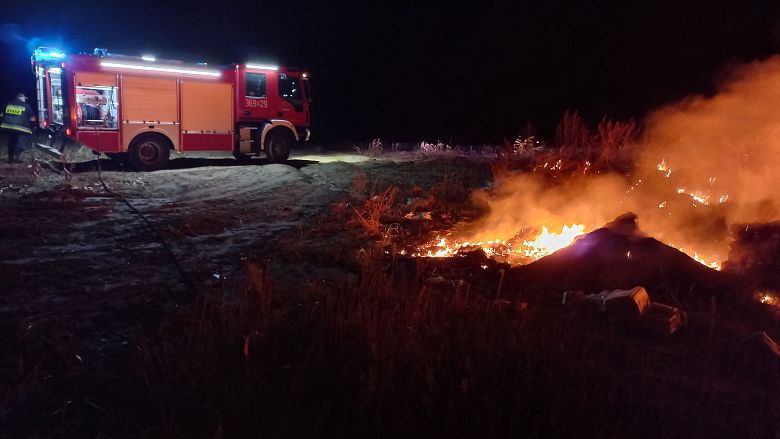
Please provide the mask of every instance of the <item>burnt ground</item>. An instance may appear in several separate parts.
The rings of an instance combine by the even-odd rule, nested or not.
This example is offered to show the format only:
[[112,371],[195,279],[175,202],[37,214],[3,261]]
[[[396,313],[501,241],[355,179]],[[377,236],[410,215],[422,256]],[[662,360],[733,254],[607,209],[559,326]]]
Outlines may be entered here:
[[[735,298],[739,283],[719,278],[713,287],[698,268],[648,287],[655,300],[705,283],[711,291],[694,302],[677,301],[691,316],[687,331],[669,338],[647,337],[630,328],[611,325],[581,309],[558,306],[561,290],[575,285],[564,274],[574,261],[555,259],[518,271],[477,257],[443,261],[405,259],[393,252],[461,219],[480,214],[468,201],[469,189],[490,185],[490,161],[482,156],[393,154],[380,157],[303,151],[284,166],[259,160],[245,166],[219,156],[174,159],[165,171],[133,173],[114,162],[84,157],[66,173],[58,166],[0,165],[0,332],[4,341],[0,353],[0,437],[245,437],[249,434],[276,437],[506,437],[581,437],[585,436],[640,437],[778,437],[778,364],[751,335],[762,330],[777,338],[778,320],[752,300]],[[403,220],[405,200],[427,194],[436,214],[432,222]],[[584,265],[588,287],[605,287],[593,264]],[[682,268],[688,260],[675,259],[671,264]],[[382,208],[391,187],[398,189]]]

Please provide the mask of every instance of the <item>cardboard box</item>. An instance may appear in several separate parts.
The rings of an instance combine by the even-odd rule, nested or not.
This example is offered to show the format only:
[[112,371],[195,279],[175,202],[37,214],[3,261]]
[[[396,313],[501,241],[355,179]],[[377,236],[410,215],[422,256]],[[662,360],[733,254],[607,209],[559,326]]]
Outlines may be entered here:
[[650,303],[645,309],[645,311],[641,318],[640,325],[643,330],[649,333],[664,336],[672,335],[682,326],[684,319],[684,312],[674,307],[658,303]]
[[639,319],[650,302],[649,295],[643,287],[639,286],[628,290],[614,290],[605,295],[603,301],[603,309],[608,319],[612,321],[623,322],[635,321]]

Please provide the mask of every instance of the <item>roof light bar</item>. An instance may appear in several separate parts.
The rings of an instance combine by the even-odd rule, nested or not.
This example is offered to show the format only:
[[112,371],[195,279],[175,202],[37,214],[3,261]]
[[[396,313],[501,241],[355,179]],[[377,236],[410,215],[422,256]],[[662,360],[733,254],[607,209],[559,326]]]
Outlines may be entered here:
[[279,69],[279,67],[274,65],[264,65],[250,64],[246,64],[246,68],[252,69],[256,69],[271,70],[275,71]]
[[40,59],[60,59],[65,57],[65,53],[56,49],[52,49],[44,47],[39,47],[41,48],[36,49],[33,54],[35,58]]
[[141,57],[143,61],[155,62],[156,60],[156,58],[154,56],[150,55],[144,55]]
[[196,70],[158,66],[153,66],[132,64],[101,61],[101,66],[105,67],[123,69],[147,71],[196,75],[214,77],[220,77],[221,73],[218,71]]

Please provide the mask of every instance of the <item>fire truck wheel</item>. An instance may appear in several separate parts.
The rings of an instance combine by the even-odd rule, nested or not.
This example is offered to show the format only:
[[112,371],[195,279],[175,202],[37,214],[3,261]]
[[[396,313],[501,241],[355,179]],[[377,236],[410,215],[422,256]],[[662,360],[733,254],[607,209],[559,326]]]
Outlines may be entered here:
[[266,145],[266,153],[269,160],[274,163],[281,163],[286,162],[289,157],[291,146],[294,140],[291,135],[277,128],[277,129],[269,133]]
[[137,170],[148,171],[162,169],[168,162],[170,151],[167,140],[163,137],[157,134],[142,134],[133,141],[128,150],[128,160]]

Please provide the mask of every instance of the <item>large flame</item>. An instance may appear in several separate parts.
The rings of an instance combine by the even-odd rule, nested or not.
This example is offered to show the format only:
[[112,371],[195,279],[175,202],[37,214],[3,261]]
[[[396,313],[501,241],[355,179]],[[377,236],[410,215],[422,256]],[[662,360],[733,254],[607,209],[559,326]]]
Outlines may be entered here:
[[[501,257],[515,253],[527,262],[550,253],[571,241],[560,236],[568,233],[561,225],[584,224],[600,227],[628,210],[638,215],[644,233],[679,249],[706,266],[717,269],[728,256],[731,233],[735,225],[775,221],[780,220],[780,176],[780,116],[776,110],[780,95],[780,55],[734,69],[713,97],[693,96],[653,112],[645,119],[643,138],[635,147],[640,153],[636,169],[631,175],[590,173],[591,163],[587,163],[582,173],[572,173],[566,178],[545,179],[545,173],[562,172],[566,164],[555,158],[540,162],[532,171],[507,177],[492,191],[474,193],[475,201],[484,204],[490,213],[477,223],[421,248],[421,255],[449,256],[467,248],[482,248],[489,256]],[[537,231],[535,235],[518,238],[530,227]],[[543,225],[557,224],[560,228],[544,230]]]
[[450,257],[469,251],[481,249],[487,256],[516,264],[528,263],[546,256],[571,244],[579,236],[585,233],[585,226],[581,224],[563,225],[560,232],[551,232],[547,226],[542,226],[539,231],[531,239],[523,239],[521,232],[509,239],[494,239],[483,241],[450,241],[445,237],[437,237],[435,241],[422,246],[411,256],[418,257]]

